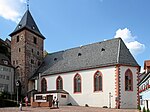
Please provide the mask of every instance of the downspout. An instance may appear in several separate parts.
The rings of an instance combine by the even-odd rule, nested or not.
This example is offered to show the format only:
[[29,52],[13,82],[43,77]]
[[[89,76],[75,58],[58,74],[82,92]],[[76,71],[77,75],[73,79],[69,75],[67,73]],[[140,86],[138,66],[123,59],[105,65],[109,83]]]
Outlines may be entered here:
[[41,92],[41,73],[39,73],[38,84],[38,92]]

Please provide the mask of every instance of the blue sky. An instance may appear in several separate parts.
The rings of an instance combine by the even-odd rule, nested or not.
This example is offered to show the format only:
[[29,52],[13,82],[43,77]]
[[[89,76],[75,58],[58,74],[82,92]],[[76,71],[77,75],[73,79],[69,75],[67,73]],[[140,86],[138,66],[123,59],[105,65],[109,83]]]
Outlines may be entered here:
[[[114,38],[119,37],[123,39],[127,46],[130,50],[139,64],[143,67],[144,60],[150,60],[150,46],[149,41],[150,33],[149,28],[150,30],[150,0],[30,0],[30,11],[39,28],[42,33],[46,38],[45,43],[45,48],[49,53],[54,52],[84,45],[91,43],[97,42]],[[0,38],[5,39],[6,37],[10,38],[8,35],[14,30],[20,18],[22,17],[26,10],[26,0],[0,0]]]

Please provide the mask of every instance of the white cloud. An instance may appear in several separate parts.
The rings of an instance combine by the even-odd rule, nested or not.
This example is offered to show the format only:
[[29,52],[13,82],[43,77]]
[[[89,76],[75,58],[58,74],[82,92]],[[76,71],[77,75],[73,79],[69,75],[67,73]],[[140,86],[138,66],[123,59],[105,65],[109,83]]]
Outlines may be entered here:
[[26,0],[20,0],[20,2],[25,3],[26,3]]
[[126,28],[124,29],[119,29],[116,31],[116,35],[113,37],[116,38],[121,37],[125,43],[126,45],[133,55],[136,55],[143,52],[145,49],[145,45],[137,41],[136,40],[137,37],[132,35],[130,30]]
[[5,19],[10,20],[14,22],[18,22],[20,19],[24,10],[25,10],[25,0],[0,0],[0,16],[4,18]]

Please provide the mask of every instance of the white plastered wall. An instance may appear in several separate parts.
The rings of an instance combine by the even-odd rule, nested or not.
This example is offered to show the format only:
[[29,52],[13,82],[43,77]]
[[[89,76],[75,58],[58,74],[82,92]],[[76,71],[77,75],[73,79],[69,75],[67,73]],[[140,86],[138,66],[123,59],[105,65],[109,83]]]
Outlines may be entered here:
[[[57,97],[59,100],[59,105],[63,106],[68,104],[68,98],[69,98],[68,94],[60,93],[56,95],[58,96]],[[64,98],[61,96],[63,95],[67,96]]]
[[[120,107],[121,108],[137,108],[137,82],[138,84],[137,79],[137,74],[138,76],[137,71],[138,73],[137,68],[138,67],[133,67],[121,66],[120,69],[120,84],[121,92],[120,90],[121,94],[120,95],[121,97],[120,102],[121,100]],[[130,69],[132,71],[133,79],[133,91],[125,91],[125,73],[127,69]]]
[[[61,76],[63,80],[63,89],[69,93],[69,98],[68,103],[72,103],[74,105],[86,106],[84,105],[87,104],[90,106],[97,107],[101,107],[105,106],[109,107],[109,94],[110,92],[112,96],[111,99],[111,107],[114,108],[115,108],[115,66],[110,66],[112,67],[108,67],[102,68],[92,69],[80,71],[67,73],[61,74],[56,75],[46,76],[45,77],[47,81],[47,91],[54,90],[56,90],[56,80],[58,76]],[[98,92],[94,92],[94,74],[98,71],[99,71],[102,73],[103,81],[103,91]],[[74,77],[77,73],[81,75],[81,86],[82,92],[80,93],[74,93],[74,84],[73,86]]]

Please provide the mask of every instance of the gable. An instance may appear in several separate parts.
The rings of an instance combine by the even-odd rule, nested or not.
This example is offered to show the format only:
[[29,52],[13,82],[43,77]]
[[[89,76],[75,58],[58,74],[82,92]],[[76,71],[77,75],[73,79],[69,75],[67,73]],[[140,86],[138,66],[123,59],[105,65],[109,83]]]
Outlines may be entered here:
[[138,64],[129,50],[125,44],[122,40],[121,38],[120,41],[120,48],[118,52],[119,52],[119,58],[118,56],[119,62],[118,60],[119,64],[127,65],[136,66],[140,66]]

